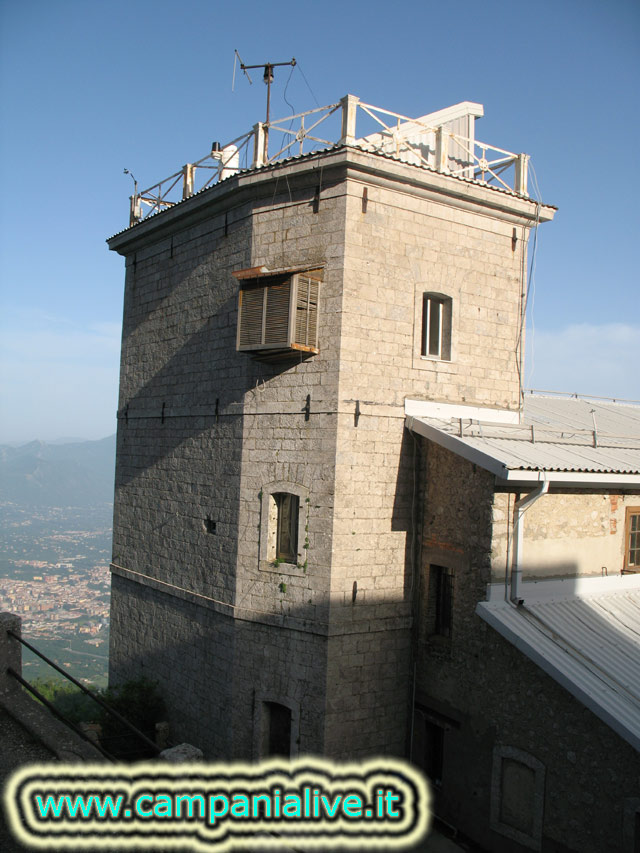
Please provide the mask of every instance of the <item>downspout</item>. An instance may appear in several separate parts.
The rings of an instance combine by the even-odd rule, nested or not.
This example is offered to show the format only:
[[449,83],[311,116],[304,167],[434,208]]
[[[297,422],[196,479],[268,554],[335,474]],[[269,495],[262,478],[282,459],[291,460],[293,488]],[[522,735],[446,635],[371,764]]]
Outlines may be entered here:
[[523,541],[523,516],[527,509],[542,496],[548,492],[549,481],[544,479],[537,488],[516,502],[514,507],[515,515],[514,524],[513,553],[510,590],[510,601],[517,606],[523,603],[519,593],[522,576],[521,560]]

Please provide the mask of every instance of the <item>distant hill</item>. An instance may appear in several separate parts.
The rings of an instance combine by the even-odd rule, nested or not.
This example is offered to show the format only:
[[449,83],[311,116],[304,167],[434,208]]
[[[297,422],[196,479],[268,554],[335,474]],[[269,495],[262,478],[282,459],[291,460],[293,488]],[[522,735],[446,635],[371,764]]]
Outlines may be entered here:
[[30,442],[19,447],[0,445],[0,500],[23,504],[49,506],[91,506],[113,501],[115,460],[115,435],[96,441],[84,441],[76,443],[54,444],[37,441]]

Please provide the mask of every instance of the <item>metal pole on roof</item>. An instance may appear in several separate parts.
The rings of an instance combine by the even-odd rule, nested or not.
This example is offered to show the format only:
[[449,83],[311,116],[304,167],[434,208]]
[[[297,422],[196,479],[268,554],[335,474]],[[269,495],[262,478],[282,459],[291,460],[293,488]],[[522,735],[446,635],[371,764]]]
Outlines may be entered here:
[[[240,61],[240,67],[242,71],[246,73],[251,69],[264,68],[263,80],[267,86],[267,95],[266,118],[264,129],[264,163],[268,163],[268,141],[270,113],[270,92],[271,84],[274,78],[273,69],[276,67],[288,66],[295,67],[296,61],[295,57],[288,62],[272,63],[268,62],[263,64],[253,65],[246,65]],[[236,50],[236,57],[238,55]]]

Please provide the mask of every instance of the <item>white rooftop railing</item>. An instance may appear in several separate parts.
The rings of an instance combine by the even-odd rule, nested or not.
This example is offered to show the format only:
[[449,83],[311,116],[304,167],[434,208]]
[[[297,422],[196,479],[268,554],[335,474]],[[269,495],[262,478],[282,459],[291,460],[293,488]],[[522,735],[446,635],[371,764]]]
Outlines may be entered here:
[[[244,168],[256,169],[285,158],[336,145],[347,145],[382,154],[431,170],[501,188],[518,196],[528,197],[527,187],[528,155],[512,153],[452,131],[452,121],[436,124],[412,118],[364,103],[352,95],[346,95],[339,102],[265,123],[259,122],[250,131],[222,146],[215,142],[210,152],[199,160],[184,165],[179,171],[139,192],[136,185],[134,193],[130,198],[130,222],[131,226],[238,172],[244,156]],[[319,135],[318,126],[341,110],[340,138],[328,139]],[[375,133],[361,138],[356,137],[356,124],[360,110],[378,127]],[[269,144],[277,133],[281,145],[274,154],[269,154]]]

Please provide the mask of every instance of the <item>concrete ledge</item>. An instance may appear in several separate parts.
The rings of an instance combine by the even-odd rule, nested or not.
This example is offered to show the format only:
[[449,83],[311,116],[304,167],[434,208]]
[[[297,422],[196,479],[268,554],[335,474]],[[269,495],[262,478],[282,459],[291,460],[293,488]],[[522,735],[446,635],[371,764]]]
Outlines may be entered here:
[[21,618],[11,613],[0,613],[0,710],[5,712],[28,735],[27,739],[35,741],[51,752],[55,759],[67,762],[105,761],[104,756],[94,747],[58,720],[43,706],[34,700],[8,672],[9,668],[22,675],[22,655],[20,642],[10,635],[8,631],[21,635]]
[[407,630],[411,624],[410,605],[403,605],[401,614],[394,612],[398,610],[398,603],[383,603],[376,605],[360,605],[355,608],[358,618],[353,618],[354,608],[340,608],[341,614],[330,623],[301,619],[294,616],[244,608],[216,600],[112,563],[111,572],[119,577],[173,597],[208,609],[236,620],[251,622],[328,637],[393,630]]

